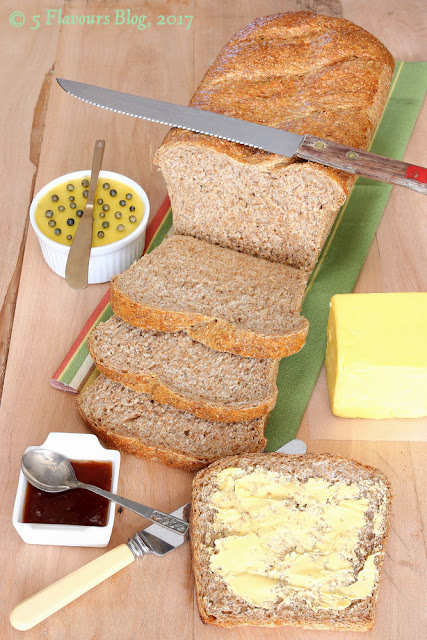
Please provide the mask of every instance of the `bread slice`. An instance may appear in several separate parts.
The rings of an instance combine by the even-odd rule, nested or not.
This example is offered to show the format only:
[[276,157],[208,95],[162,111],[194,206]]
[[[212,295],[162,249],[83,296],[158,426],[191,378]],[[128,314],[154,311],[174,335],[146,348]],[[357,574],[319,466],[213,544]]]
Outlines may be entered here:
[[[373,627],[379,580],[383,564],[391,505],[391,490],[387,478],[378,470],[338,456],[326,454],[289,455],[277,453],[234,456],[218,461],[196,475],[193,484],[190,534],[198,606],[203,622],[225,627],[248,625],[272,626],[293,625],[305,628],[363,631]],[[255,583],[260,588],[257,592],[249,590]],[[263,478],[269,481],[264,487]]]
[[77,405],[81,415],[93,432],[111,446],[143,458],[160,461],[171,466],[191,471],[200,469],[217,459],[233,454],[262,451],[266,443],[264,436],[266,418],[260,418],[231,425],[203,420],[190,413],[175,409],[165,404],[159,404],[146,394],[138,393],[100,375],[91,386],[84,390],[77,398]]
[[[366,150],[384,109],[392,77],[394,62],[392,56],[376,38],[360,27],[346,20],[305,12],[289,12],[259,18],[239,31],[223,49],[205,75],[190,102],[190,106],[301,134],[307,133]],[[339,209],[354,183],[355,176],[311,162],[288,158],[224,140],[172,128],[156,153],[155,160],[165,177],[177,232],[275,261],[284,262],[308,271],[313,269]]]
[[228,353],[215,351],[193,340],[185,332],[165,333],[133,327],[115,315],[106,322],[99,324],[90,334],[88,347],[98,369],[107,377],[136,391],[150,394],[154,400],[191,413],[203,419],[228,423],[245,421],[265,415],[273,409],[277,395],[276,379],[279,361],[247,358]]
[[114,277],[111,282],[110,297],[113,311],[131,325],[166,332],[185,331],[191,338],[219,351],[225,351],[248,357],[276,359],[293,354],[303,347],[308,329],[308,321],[299,314],[306,283],[305,274],[286,265],[278,264],[219,247],[195,238],[176,235],[165,241],[151,253],[146,255],[126,271]]

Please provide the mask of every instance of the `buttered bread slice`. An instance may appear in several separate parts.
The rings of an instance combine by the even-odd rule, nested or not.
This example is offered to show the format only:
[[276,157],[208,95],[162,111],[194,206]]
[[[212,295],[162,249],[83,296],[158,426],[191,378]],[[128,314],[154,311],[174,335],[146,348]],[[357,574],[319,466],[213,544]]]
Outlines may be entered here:
[[133,326],[165,332],[185,331],[191,338],[215,350],[228,352],[247,357],[278,359],[299,351],[304,345],[309,322],[299,314],[308,276],[294,268],[220,247],[195,238],[176,235],[165,241],[151,253],[144,256],[129,269],[111,280],[111,305],[116,315]]
[[334,455],[312,454],[293,456],[277,453],[234,456],[218,461],[196,475],[193,485],[191,540],[197,598],[200,614],[204,622],[226,627],[245,625],[275,626],[280,625],[296,625],[304,628],[366,630],[373,626],[379,579],[383,564],[391,504],[391,490],[387,478],[378,470]]

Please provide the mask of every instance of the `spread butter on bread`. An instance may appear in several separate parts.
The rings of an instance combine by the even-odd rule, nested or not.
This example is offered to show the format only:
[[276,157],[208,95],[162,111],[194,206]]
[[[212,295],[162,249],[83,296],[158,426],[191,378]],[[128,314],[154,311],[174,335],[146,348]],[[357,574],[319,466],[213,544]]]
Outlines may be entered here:
[[391,505],[391,490],[387,478],[376,469],[330,454],[289,455],[278,453],[237,455],[218,461],[197,474],[193,482],[190,536],[198,606],[202,621],[224,627],[247,625],[271,626],[293,625],[305,628],[363,631],[373,627],[379,580],[384,560]]

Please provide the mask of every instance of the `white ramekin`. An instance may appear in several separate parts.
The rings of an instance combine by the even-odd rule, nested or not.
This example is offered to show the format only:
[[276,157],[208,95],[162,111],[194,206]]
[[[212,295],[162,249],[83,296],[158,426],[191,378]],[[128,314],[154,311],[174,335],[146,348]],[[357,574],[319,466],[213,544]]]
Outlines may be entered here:
[[[88,284],[107,282],[115,275],[127,269],[133,262],[141,257],[144,248],[146,227],[147,227],[150,210],[148,198],[144,190],[135,182],[129,178],[120,174],[108,171],[101,171],[99,175],[100,179],[116,180],[128,186],[132,190],[139,195],[144,205],[144,215],[138,226],[127,236],[111,244],[91,248],[88,278]],[[40,199],[52,188],[67,181],[76,180],[90,175],[90,170],[69,173],[55,179],[42,188],[33,199],[30,209],[30,222],[38,238],[44,259],[48,265],[55,273],[64,278],[67,259],[70,248],[47,237],[39,228],[35,220],[35,210]]]
[[[27,481],[22,471],[20,471],[18,486],[13,513],[13,525],[25,543],[33,544],[67,546],[98,547],[104,547],[108,544],[112,532],[115,514],[115,504],[110,502],[108,513],[107,523],[104,527],[29,523],[23,523],[23,511],[27,486]],[[37,448],[43,448],[55,451],[72,460],[112,461],[112,481],[111,492],[117,493],[117,489],[120,464],[120,455],[118,451],[106,449],[101,446],[97,437],[91,434],[51,432],[44,443],[38,447],[32,446],[27,448],[25,452]]]

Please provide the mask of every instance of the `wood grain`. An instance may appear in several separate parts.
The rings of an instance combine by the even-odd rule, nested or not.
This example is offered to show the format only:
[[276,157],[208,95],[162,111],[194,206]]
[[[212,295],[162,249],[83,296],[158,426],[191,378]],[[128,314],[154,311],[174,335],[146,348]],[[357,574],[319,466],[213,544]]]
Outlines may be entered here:
[[[0,415],[2,443],[0,462],[4,477],[0,487],[2,538],[1,556],[3,585],[1,639],[14,640],[23,636],[8,625],[9,610],[21,600],[102,553],[100,549],[32,546],[24,544],[10,523],[21,455],[27,446],[41,444],[50,431],[85,432],[72,396],[51,389],[48,382],[108,285],[92,285],[83,291],[73,291],[45,265],[33,229],[26,234],[26,215],[33,191],[64,172],[88,168],[95,138],[106,138],[105,167],[131,176],[147,190],[154,214],[165,195],[164,180],[151,163],[166,128],[106,112],[72,99],[49,80],[52,74],[185,104],[216,54],[233,33],[257,16],[286,10],[312,8],[335,16],[342,12],[338,1],[249,0],[245,3],[215,2],[211,0],[165,0],[146,2],[131,0],[125,4],[137,15],[195,15],[191,29],[156,27],[141,32],[131,25],[101,26],[43,26],[36,31],[12,29],[7,18],[17,7],[9,0],[0,8],[0,50],[4,54],[0,80],[5,100],[0,107],[0,126],[2,130],[2,218],[6,233],[0,235],[1,358],[7,362]],[[330,634],[287,628],[283,630],[241,629],[226,631],[202,625],[195,606],[188,545],[161,560],[152,557],[139,560],[25,635],[28,640],[145,639],[149,640],[278,639],[331,638]],[[373,631],[363,635],[368,640],[416,640],[422,637],[423,621],[422,579],[423,535],[425,528],[425,448],[417,443],[310,442],[306,416],[299,431],[312,451],[331,451],[379,467],[390,476],[395,494],[388,556],[380,591],[377,622]],[[418,290],[426,285],[425,265],[421,259],[426,240],[423,196],[395,187],[356,290]],[[422,2],[342,0],[343,14],[380,37],[399,59],[420,59],[423,51]],[[123,455],[118,493],[169,512],[189,500],[192,474]],[[76,0],[65,2],[50,0],[49,6],[70,14],[112,14],[119,4],[116,0]],[[146,523],[127,510],[117,514],[109,549],[123,542]],[[426,129],[419,119],[406,156],[421,165],[426,164],[421,141]],[[24,10],[27,17],[46,10],[46,3],[27,0]],[[350,640],[354,634],[334,633],[336,640]]]
[[388,158],[362,150],[353,148],[333,141],[306,134],[298,148],[297,156],[306,160],[319,163],[357,175],[405,187],[427,195],[427,169],[411,164]]

